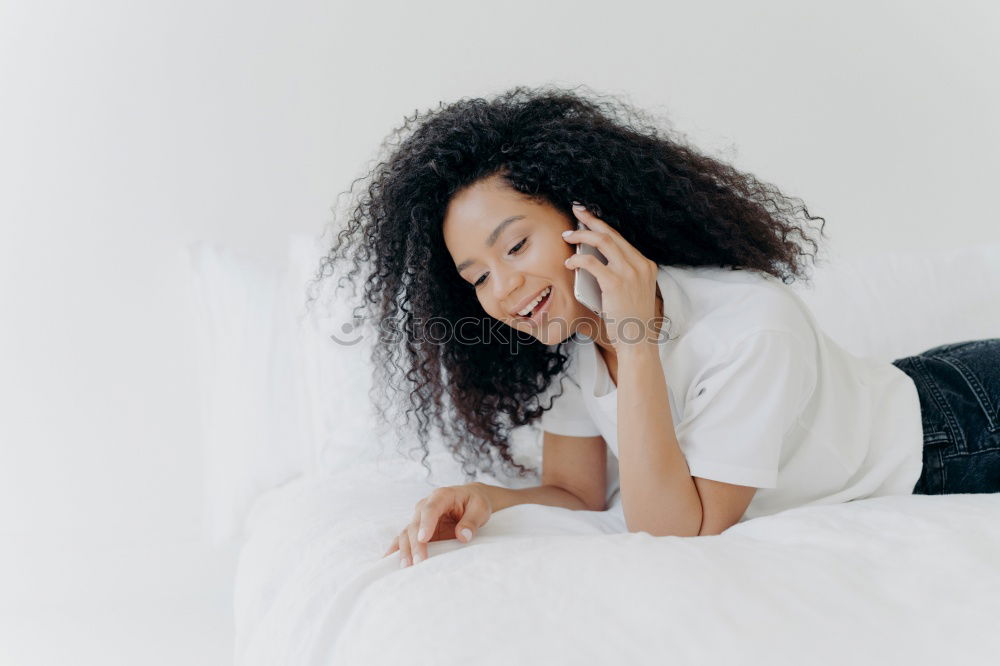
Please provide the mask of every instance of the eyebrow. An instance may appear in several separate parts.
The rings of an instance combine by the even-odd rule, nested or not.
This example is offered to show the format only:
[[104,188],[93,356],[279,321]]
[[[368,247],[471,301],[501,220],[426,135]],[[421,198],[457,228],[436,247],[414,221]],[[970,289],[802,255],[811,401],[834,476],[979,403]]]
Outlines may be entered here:
[[[516,221],[525,218],[525,215],[516,215],[507,218],[500,223],[490,234],[486,241],[486,247],[488,248],[493,246],[502,232],[507,226]],[[457,271],[460,273],[469,266],[474,263],[474,260],[469,259],[457,265]]]

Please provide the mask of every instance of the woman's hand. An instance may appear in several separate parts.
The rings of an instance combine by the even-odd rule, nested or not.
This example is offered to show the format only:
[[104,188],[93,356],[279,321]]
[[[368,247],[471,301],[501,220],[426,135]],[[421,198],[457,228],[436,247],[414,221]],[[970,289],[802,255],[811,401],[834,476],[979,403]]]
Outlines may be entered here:
[[438,488],[416,504],[414,515],[410,523],[393,541],[385,557],[396,551],[400,550],[400,566],[405,567],[427,558],[427,542],[455,538],[465,543],[490,519],[493,511],[490,497],[477,482],[463,485]]
[[592,273],[599,283],[602,293],[602,314],[609,341],[618,353],[625,352],[631,346],[643,346],[639,342],[656,342],[658,333],[656,296],[658,265],[643,255],[612,227],[577,203],[573,207],[575,215],[587,228],[562,233],[568,243],[584,243],[596,247],[608,261],[606,265],[594,255],[573,254],[564,264],[571,269],[582,268]]

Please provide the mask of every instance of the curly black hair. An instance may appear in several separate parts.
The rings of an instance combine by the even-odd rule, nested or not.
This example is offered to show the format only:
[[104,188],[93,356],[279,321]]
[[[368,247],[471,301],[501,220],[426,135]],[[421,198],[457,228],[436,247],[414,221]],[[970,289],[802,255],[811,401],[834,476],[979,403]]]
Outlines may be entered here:
[[[613,97],[547,86],[538,88],[516,87],[491,99],[465,99],[408,117],[382,143],[383,159],[342,194],[351,195],[360,179],[368,185],[351,200],[349,217],[318,268],[312,287],[332,274],[346,260],[352,264],[336,285],[338,289],[366,269],[362,303],[354,308],[355,316],[375,324],[378,340],[371,350],[376,375],[371,395],[383,424],[397,396],[405,398],[404,428],[415,418],[422,463],[427,468],[429,429],[435,426],[470,481],[478,470],[490,470],[497,455],[507,471],[515,467],[519,477],[530,471],[512,458],[508,440],[512,429],[535,422],[553,403],[541,404],[550,384],[562,373],[569,358],[562,343],[549,347],[535,338],[492,336],[475,344],[429,343],[419,327],[432,318],[454,323],[484,314],[472,288],[457,276],[441,230],[448,203],[460,190],[496,174],[517,191],[537,202],[547,202],[572,219],[571,202],[580,201],[658,265],[725,267],[769,273],[787,283],[805,276],[800,257],[816,257],[817,243],[807,235],[808,222],[825,219],[811,215],[800,199],[784,196],[778,188],[698,151],[633,106]],[[801,243],[810,243],[813,253],[805,252]]]

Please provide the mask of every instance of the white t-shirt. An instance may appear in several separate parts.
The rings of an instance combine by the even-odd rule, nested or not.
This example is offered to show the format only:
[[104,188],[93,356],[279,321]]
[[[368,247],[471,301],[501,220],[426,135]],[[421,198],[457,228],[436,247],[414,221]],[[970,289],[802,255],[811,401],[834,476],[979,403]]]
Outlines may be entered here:
[[[923,433],[918,393],[911,377],[890,363],[851,355],[820,330],[806,304],[786,285],[769,273],[714,267],[660,267],[657,280],[663,298],[668,338],[659,345],[676,435],[692,476],[759,488],[740,522],[797,506],[839,503],[866,497],[912,493],[922,468]],[[543,431],[576,436],[603,436],[609,448],[608,498],[618,487],[617,391],[594,340],[576,334],[568,344],[569,360],[561,383],[564,390],[540,419]],[[547,394],[560,393],[558,377]]]

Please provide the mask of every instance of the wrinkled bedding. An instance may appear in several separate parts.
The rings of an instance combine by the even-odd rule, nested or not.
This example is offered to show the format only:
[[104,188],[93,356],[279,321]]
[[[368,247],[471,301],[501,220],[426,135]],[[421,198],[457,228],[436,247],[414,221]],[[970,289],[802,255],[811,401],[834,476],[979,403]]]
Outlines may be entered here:
[[839,505],[804,507],[742,522],[718,536],[658,538],[626,530],[618,493],[606,512],[577,511],[539,505],[520,505],[497,512],[468,545],[454,540],[429,543],[429,559],[407,569],[398,568],[398,553],[382,558],[391,540],[411,518],[414,504],[434,487],[421,479],[380,476],[374,469],[361,464],[350,473],[326,478],[299,478],[258,498],[250,515],[236,579],[236,662],[238,666],[474,664],[997,664],[1000,641],[1000,494],[870,498]]

